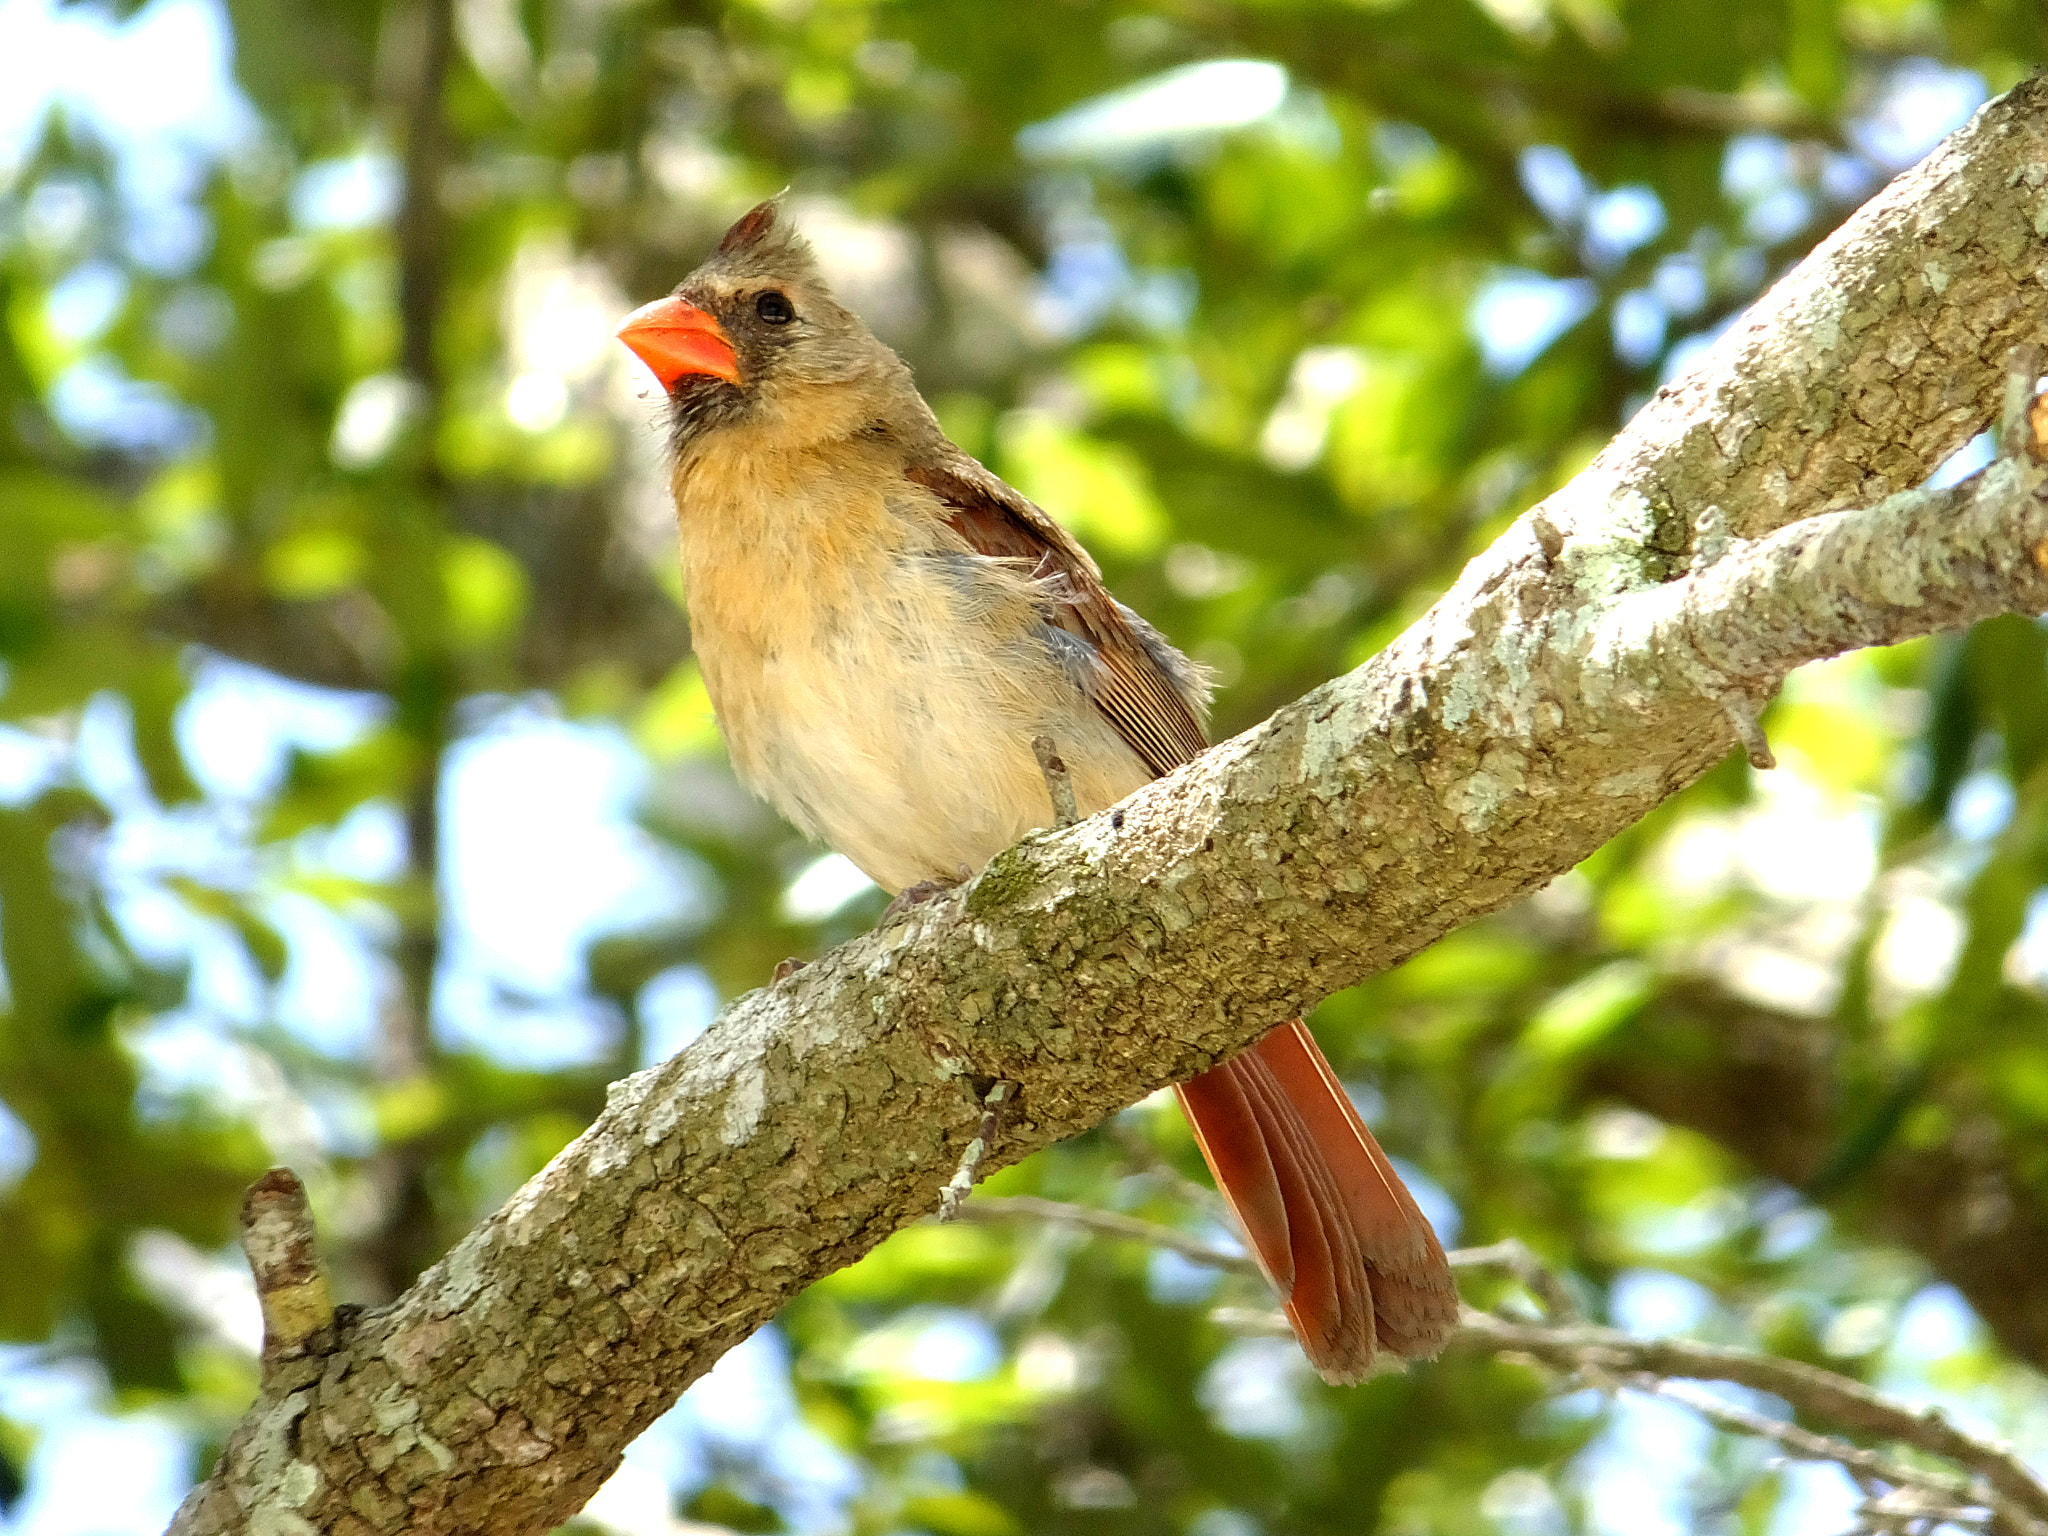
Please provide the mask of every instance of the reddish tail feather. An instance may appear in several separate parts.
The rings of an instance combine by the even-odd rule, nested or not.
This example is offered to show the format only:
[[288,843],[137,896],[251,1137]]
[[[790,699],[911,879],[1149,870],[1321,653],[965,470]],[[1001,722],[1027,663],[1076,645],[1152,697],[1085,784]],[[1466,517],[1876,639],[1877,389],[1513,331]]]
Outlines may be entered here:
[[1283,1299],[1289,1321],[1317,1372],[1334,1384],[1356,1383],[1369,1374],[1379,1349],[1410,1358],[1436,1355],[1456,1321],[1457,1297],[1444,1254],[1426,1219],[1345,1094],[1304,1024],[1297,1020],[1178,1089],[1180,1100],[1221,1192],[1247,1231],[1253,1251]]

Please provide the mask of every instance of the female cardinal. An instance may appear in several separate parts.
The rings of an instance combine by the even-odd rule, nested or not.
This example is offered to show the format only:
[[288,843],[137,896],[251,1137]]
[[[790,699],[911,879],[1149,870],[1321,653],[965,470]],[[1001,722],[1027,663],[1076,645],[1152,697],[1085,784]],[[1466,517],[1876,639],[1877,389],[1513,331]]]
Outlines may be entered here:
[[[807,245],[769,201],[748,212],[675,292],[628,315],[617,333],[666,387],[683,570],[694,648],[739,776],[809,835],[833,846],[890,892],[947,885],[1054,816],[1032,740],[1050,736],[1067,762],[1082,814],[1103,809],[1203,751],[1208,684],[1200,671],[1105,589],[1092,559],[1043,511],[948,441],[901,359],[829,293]],[[1381,1348],[1406,1357],[1434,1355],[1455,1320],[1456,1297],[1440,1244],[1299,1020],[1177,1090],[1205,1156],[1316,1370],[1336,1384],[1362,1380]]]

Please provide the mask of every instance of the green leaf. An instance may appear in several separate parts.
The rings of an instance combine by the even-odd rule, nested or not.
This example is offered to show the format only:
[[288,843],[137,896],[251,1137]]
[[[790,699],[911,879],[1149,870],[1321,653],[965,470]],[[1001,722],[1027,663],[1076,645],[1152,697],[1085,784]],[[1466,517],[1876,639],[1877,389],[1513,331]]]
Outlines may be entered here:
[[1524,1048],[1536,1059],[1555,1062],[1582,1055],[1635,1015],[1654,994],[1657,979],[1654,969],[1639,960],[1617,960],[1587,975],[1554,995],[1530,1020],[1521,1037]]
[[417,750],[405,737],[394,730],[377,730],[349,746],[330,752],[292,751],[282,790],[269,807],[260,835],[263,841],[283,841],[311,828],[331,826],[369,799],[403,797],[416,770]]
[[332,526],[305,526],[292,529],[266,551],[262,564],[268,587],[284,598],[311,600],[338,594],[356,584],[365,572],[371,555],[361,539],[348,529]]
[[271,924],[251,910],[246,897],[210,886],[190,877],[173,875],[166,883],[175,890],[197,911],[232,927],[261,973],[271,984],[281,980],[289,962],[289,949],[283,937]]
[[133,741],[137,759],[157,801],[165,806],[201,799],[202,791],[190,772],[176,728],[178,712],[189,692],[189,681],[183,668],[169,655],[132,669],[124,687],[131,706]]
[[1170,523],[1152,488],[1147,466],[1128,449],[1096,439],[1063,425],[1043,413],[1030,412],[1008,418],[1000,430],[1001,461],[1008,477],[1026,494],[1056,516],[1078,536],[1118,555],[1139,556],[1159,549]]
[[708,1486],[695,1495],[686,1506],[684,1512],[687,1518],[748,1536],[769,1536],[786,1528],[772,1507],[752,1502],[723,1481]]
[[518,626],[526,607],[526,576],[518,562],[503,548],[479,537],[451,540],[443,555],[450,637],[458,647],[468,650],[482,649],[504,640]]
[[1016,1519],[992,1499],[970,1489],[952,1493],[923,1495],[906,1500],[901,1513],[905,1522],[943,1536],[1022,1536],[1023,1528]]

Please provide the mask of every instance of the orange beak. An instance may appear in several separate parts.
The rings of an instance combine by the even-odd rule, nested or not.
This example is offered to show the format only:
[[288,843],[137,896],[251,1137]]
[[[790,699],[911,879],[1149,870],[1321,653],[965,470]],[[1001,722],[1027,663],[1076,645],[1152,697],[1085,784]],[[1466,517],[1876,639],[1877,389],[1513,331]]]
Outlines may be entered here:
[[672,389],[678,380],[689,374],[708,374],[738,385],[741,381],[735,353],[722,327],[711,315],[672,295],[652,302],[632,312],[620,324],[614,334],[649,367],[666,389]]

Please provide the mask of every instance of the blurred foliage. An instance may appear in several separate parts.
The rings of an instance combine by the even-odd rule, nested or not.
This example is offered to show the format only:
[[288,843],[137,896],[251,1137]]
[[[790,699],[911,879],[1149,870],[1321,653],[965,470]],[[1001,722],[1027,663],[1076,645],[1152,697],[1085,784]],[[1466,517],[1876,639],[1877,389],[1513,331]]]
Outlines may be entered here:
[[[2048,38],[2028,0],[1046,0],[705,0],[230,0],[240,126],[220,143],[147,162],[70,109],[0,169],[0,1246],[0,1338],[103,1373],[108,1407],[157,1413],[208,1455],[253,1390],[254,1364],[222,1305],[238,1191],[270,1161],[291,1161],[313,1188],[347,1294],[382,1301],[578,1131],[612,1079],[674,1039],[675,998],[729,996],[872,921],[874,895],[801,900],[831,869],[732,785],[686,644],[650,403],[606,333],[618,313],[674,284],[739,208],[786,185],[846,296],[904,351],[953,435],[1076,527],[1123,596],[1219,673],[1227,732],[1374,652],[1518,512],[1573,473],[1663,376],[1967,107],[2030,69]],[[1568,1273],[1594,1315],[1761,1345],[1942,1399],[2039,1449],[2048,1348],[2048,1007],[2048,636],[2020,619],[1798,676],[1767,722],[1786,767],[1761,779],[1733,761],[1537,898],[1326,1004],[1316,1027],[1397,1154],[1440,1194],[1449,1239],[1520,1235]],[[1514,1363],[1466,1357],[1334,1392],[1229,1311],[1265,1304],[1245,1282],[1071,1232],[913,1229],[793,1304],[778,1325],[807,1439],[704,1436],[677,1511],[743,1531],[825,1521],[872,1533],[1555,1531],[1587,1526],[1626,1425]],[[599,936],[566,1000],[529,997],[463,949],[473,923],[445,869],[453,763],[512,721],[572,720],[645,767],[641,820],[677,875],[673,911]],[[1149,1103],[996,1183],[1222,1233],[1173,1173],[1200,1168],[1180,1121]],[[1655,1478],[1680,1525],[1763,1531],[1794,1494],[1756,1448],[1703,1435]],[[356,1026],[320,1025],[338,945],[370,983]],[[0,1508],[19,1495],[35,1426],[0,1418]],[[567,1012],[587,1046],[523,1056],[497,1045]],[[1931,1346],[1947,1285],[1983,1319]],[[1273,71],[1171,74],[1216,59],[1274,60]]]

